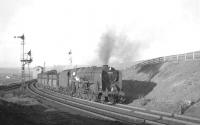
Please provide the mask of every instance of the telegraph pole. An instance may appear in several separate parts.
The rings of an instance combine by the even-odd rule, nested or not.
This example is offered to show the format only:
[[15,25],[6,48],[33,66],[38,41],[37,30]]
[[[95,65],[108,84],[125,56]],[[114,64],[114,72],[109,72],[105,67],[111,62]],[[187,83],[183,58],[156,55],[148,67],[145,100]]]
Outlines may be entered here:
[[71,48],[69,52],[68,51],[69,59],[70,66],[72,66],[72,53]]
[[26,86],[25,83],[25,64],[30,64],[32,61],[31,52],[30,50],[27,54],[31,57],[29,59],[25,59],[24,57],[25,53],[24,52],[25,38],[24,34],[21,36],[14,36],[14,38],[18,38],[22,39],[22,44],[21,42],[22,48],[22,59],[20,60],[22,64],[21,65],[21,83],[22,91],[24,92]]

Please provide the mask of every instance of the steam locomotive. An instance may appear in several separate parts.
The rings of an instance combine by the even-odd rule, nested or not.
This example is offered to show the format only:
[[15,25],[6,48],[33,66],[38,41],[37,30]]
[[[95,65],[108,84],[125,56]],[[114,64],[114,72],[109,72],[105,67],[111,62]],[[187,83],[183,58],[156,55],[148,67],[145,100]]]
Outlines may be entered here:
[[89,67],[84,67],[66,70],[63,71],[59,73],[58,74],[56,70],[53,70],[45,72],[38,74],[38,82],[42,87],[54,90],[71,96],[80,98],[93,101],[112,104],[117,103],[123,103],[124,99],[124,93],[122,90],[122,75],[120,71],[114,69],[113,67],[109,67],[108,65],[104,65],[101,67],[95,67],[97,66]]

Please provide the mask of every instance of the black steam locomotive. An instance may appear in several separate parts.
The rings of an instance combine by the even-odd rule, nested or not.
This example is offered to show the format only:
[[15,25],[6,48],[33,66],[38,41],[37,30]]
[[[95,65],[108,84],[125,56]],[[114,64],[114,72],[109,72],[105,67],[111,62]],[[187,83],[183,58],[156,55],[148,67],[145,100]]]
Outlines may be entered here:
[[123,103],[124,99],[124,92],[122,92],[122,75],[120,71],[116,70],[112,67],[107,66],[109,65],[104,65],[101,67],[95,67],[97,66],[89,67],[85,67],[66,70],[63,71],[59,73],[58,74],[56,70],[53,70],[38,74],[38,83],[44,87],[47,88],[64,93],[71,96],[89,100],[94,101],[106,103]]

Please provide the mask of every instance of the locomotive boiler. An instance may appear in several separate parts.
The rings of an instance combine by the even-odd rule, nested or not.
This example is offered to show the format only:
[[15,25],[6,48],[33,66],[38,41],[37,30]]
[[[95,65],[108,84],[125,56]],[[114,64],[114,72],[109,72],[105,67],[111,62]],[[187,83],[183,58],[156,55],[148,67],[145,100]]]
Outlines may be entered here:
[[[106,103],[104,102],[117,103],[122,103],[124,100],[124,94],[122,90],[122,75],[120,71],[116,70],[112,67],[109,67],[108,65],[104,65],[101,67],[95,67],[97,66],[89,67],[84,67],[66,70],[63,71],[59,73],[50,71],[38,75],[38,82],[45,86],[49,86],[49,88],[53,89],[66,94],[72,96],[88,100],[101,102]],[[41,81],[46,81],[44,82]]]

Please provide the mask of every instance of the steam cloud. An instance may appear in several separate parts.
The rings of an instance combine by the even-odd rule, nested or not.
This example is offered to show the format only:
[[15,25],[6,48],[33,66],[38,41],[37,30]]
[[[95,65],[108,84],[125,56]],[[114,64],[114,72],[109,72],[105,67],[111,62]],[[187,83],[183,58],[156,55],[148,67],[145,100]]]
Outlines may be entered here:
[[141,47],[141,43],[138,41],[130,41],[126,35],[122,34],[117,35],[114,31],[110,30],[108,31],[102,35],[100,44],[99,45],[98,54],[99,58],[103,64],[108,64],[111,58],[115,59],[115,61],[120,62],[127,62],[134,61],[135,58],[139,56],[139,51]]

